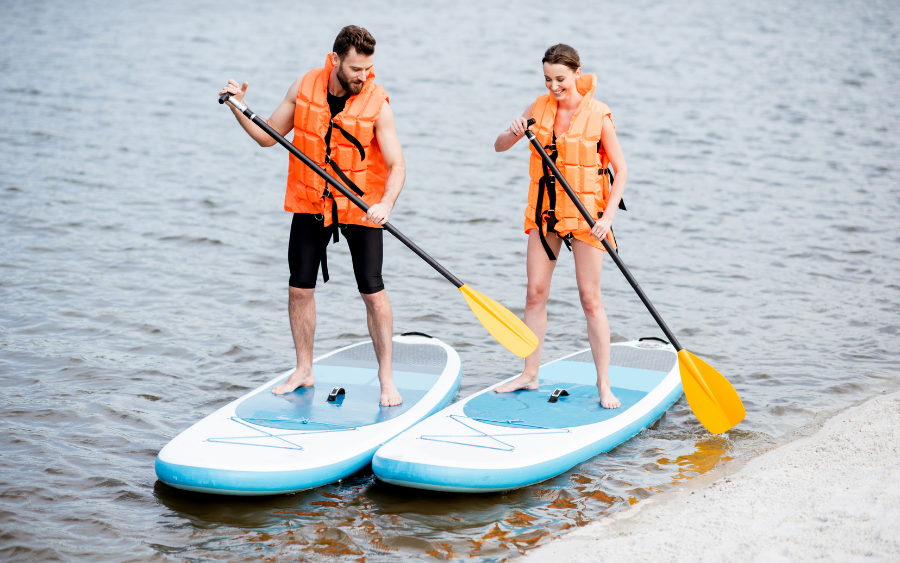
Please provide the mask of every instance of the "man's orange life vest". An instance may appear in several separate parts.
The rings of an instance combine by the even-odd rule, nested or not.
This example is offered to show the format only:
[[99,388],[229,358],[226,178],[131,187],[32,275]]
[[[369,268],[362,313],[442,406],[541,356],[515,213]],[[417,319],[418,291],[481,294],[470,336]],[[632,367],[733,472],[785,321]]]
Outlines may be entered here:
[[[360,197],[370,206],[380,202],[383,195],[388,171],[375,135],[374,125],[388,96],[384,89],[374,82],[374,71],[370,72],[360,93],[349,97],[343,110],[332,119],[327,98],[329,77],[334,66],[329,53],[324,67],[311,70],[304,76],[298,89],[294,119],[293,145],[353,191],[360,190]],[[333,189],[326,190],[326,182],[291,154],[284,208],[290,212],[322,215],[326,226],[331,226],[334,214],[340,224],[354,224],[381,228],[373,223],[362,221],[366,213]],[[325,140],[330,130],[330,142],[327,147]]]
[[[595,220],[606,208],[610,192],[610,184],[607,169],[609,161],[600,144],[604,116],[611,116],[609,107],[593,98],[597,81],[596,74],[583,74],[576,82],[576,88],[583,98],[573,116],[568,129],[561,137],[555,138],[554,125],[558,103],[550,93],[537,97],[531,113],[536,122],[532,129],[537,139],[552,157],[556,153],[556,166]],[[595,247],[603,249],[602,243],[590,235],[590,227],[570,198],[545,166],[534,147],[530,147],[532,152],[529,165],[530,183],[524,226],[525,232],[538,227],[546,251],[551,259],[556,259],[544,238],[547,232],[554,232],[567,243],[573,237]],[[611,232],[606,236],[615,249],[616,244]]]

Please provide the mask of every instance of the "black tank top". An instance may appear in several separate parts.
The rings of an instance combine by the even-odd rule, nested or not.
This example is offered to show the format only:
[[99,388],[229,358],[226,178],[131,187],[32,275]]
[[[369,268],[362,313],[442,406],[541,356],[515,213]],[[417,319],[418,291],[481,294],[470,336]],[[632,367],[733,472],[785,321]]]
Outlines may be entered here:
[[350,95],[349,93],[341,97],[335,96],[328,92],[327,97],[328,102],[332,119],[339,113],[343,110]]

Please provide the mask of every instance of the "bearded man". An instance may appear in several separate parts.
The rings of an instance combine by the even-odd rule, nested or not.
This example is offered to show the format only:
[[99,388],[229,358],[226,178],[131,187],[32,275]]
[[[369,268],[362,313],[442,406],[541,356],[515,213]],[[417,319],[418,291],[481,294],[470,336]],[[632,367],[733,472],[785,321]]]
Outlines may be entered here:
[[[266,122],[284,137],[293,129],[293,144],[359,196],[371,207],[365,213],[342,195],[329,190],[323,180],[291,154],[284,209],[293,214],[288,253],[290,270],[289,291],[289,316],[297,360],[296,369],[286,381],[272,388],[275,394],[284,394],[314,383],[312,359],[316,319],[314,294],[320,263],[324,282],[328,281],[326,247],[331,239],[337,244],[342,233],[349,246],[357,286],[366,307],[368,327],[379,363],[380,403],[386,407],[403,402],[394,384],[391,366],[393,321],[391,308],[382,278],[383,248],[383,225],[388,219],[405,181],[404,160],[387,94],[374,80],[373,64],[375,39],[366,29],[350,25],[341,30],[323,67],[312,70],[293,83],[286,96]],[[269,147],[276,141],[232,106],[232,110],[243,128],[260,146]],[[231,80],[219,93],[230,93],[238,102],[244,98],[249,83]]]

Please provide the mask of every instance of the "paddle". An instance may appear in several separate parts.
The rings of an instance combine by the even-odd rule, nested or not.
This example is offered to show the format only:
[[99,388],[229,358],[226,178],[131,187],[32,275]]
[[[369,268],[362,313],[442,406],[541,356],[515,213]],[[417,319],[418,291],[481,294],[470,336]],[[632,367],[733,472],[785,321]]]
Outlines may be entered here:
[[[461,281],[388,222],[381,226],[398,239],[460,290],[464,296],[466,301],[478,319],[498,342],[519,357],[527,357],[537,348],[538,340],[532,331],[513,313],[498,303],[468,286]],[[219,104],[227,102],[258,126],[326,181],[328,185],[339,192],[364,211],[368,211],[368,205],[309,158],[242,103],[232,99],[230,94],[226,93],[219,97]]]
[[[692,410],[703,425],[713,434],[721,434],[738,424],[746,415],[745,409],[733,386],[716,370],[699,358],[682,348],[675,336],[663,320],[611,245],[604,237],[601,241],[604,247],[678,353],[680,372],[685,395]],[[591,227],[596,223],[530,129],[526,129],[525,133],[532,145]],[[535,124],[535,119],[528,119],[527,126]]]

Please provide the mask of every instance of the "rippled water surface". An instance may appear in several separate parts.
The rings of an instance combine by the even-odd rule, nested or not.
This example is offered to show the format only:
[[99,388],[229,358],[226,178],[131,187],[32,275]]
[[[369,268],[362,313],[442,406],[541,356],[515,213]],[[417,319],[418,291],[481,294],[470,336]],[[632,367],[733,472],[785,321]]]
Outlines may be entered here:
[[[424,3],[32,2],[3,2],[0,23],[0,88],[5,116],[0,135],[0,558],[7,560],[163,561],[324,560],[338,553],[360,561],[453,559],[501,561],[740,456],[750,456],[850,404],[900,384],[900,107],[900,45],[897,4],[890,2],[719,2],[599,4],[454,2],[425,7]],[[586,72],[600,73],[598,97],[611,107],[630,169],[626,212],[618,213],[615,226],[623,258],[684,345],[713,364],[735,384],[749,412],[746,420],[723,437],[706,434],[682,399],[652,429],[550,481],[506,494],[450,496],[379,484],[368,470],[334,485],[291,496],[243,499],[187,494],[156,482],[153,465],[158,449],[197,420],[291,366],[293,352],[286,312],[288,215],[282,209],[287,157],[282,149],[256,147],[215,98],[227,78],[250,81],[247,104],[267,116],[296,77],[322,63],[341,25],[365,25],[377,37],[376,78],[389,92],[408,166],[408,182],[391,220],[459,277],[522,315],[525,289],[525,238],[521,229],[527,182],[525,143],[498,156],[492,141],[543,89],[540,59],[546,46],[564,40],[580,50]],[[521,363],[486,335],[454,288],[393,239],[387,243],[386,282],[394,307],[396,331],[427,331],[457,348],[464,362],[463,397],[515,372]],[[331,281],[318,289],[317,355],[368,336],[344,243],[330,251]],[[569,253],[563,255],[555,274],[545,360],[588,346]],[[602,285],[615,341],[660,333],[610,260]]]

